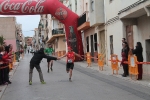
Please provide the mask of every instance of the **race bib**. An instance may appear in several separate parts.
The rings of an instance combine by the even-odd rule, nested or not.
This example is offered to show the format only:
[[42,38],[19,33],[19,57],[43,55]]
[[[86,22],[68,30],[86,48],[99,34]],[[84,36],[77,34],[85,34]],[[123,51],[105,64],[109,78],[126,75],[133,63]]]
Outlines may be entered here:
[[68,59],[68,63],[72,63],[73,62],[72,59]]

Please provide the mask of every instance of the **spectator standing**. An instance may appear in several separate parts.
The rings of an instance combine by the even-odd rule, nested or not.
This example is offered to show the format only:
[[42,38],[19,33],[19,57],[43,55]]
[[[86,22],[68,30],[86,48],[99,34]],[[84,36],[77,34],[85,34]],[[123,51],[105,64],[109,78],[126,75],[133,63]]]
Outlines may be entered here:
[[129,50],[128,52],[128,46],[127,42],[125,42],[123,43],[122,54],[121,52],[122,57],[121,66],[122,64],[124,73],[122,75],[123,77],[127,77],[129,74],[128,68],[128,64],[123,63],[126,61],[128,61],[128,54]]
[[[143,48],[141,42],[137,42],[136,47],[134,50],[132,48],[132,53],[136,55],[137,57],[138,62],[143,62],[143,53],[142,55],[143,51]],[[138,74],[139,72],[138,76],[138,80],[142,80],[142,76],[143,72],[142,64],[138,64]]]

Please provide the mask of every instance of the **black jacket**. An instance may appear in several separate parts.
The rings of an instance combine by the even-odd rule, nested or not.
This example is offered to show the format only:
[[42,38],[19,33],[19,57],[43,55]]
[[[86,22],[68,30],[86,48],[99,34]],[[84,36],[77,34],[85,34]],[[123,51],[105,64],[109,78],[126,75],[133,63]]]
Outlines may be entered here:
[[36,52],[32,52],[34,53],[34,56],[31,58],[30,63],[30,64],[34,64],[39,65],[41,61],[43,58],[47,58],[53,60],[57,60],[57,58],[56,57],[48,56],[44,54],[44,50],[40,50]]
[[139,62],[143,62],[143,54],[142,56],[143,49],[138,46],[136,46],[136,49],[132,50],[133,54],[135,54],[137,57],[137,59]]

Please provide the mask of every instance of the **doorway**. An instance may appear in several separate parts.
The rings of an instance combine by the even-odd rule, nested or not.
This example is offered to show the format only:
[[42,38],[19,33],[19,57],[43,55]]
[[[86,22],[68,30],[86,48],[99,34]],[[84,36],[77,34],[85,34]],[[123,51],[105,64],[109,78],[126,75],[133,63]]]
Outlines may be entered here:
[[[94,57],[94,50],[93,39],[93,35],[90,36],[91,44],[91,56]],[[91,60],[94,61],[93,57]]]
[[144,42],[146,42],[146,56],[147,62],[150,62],[150,39],[148,39]]
[[99,34],[99,49],[101,54],[103,55],[104,59],[104,63],[106,63],[106,56],[105,43],[105,31],[100,31]]
[[126,26],[126,34],[127,42],[129,46],[129,48],[134,48],[134,44],[133,35],[133,25],[130,25]]
[[113,41],[113,35],[110,35],[109,39],[110,37],[110,55],[114,54]]

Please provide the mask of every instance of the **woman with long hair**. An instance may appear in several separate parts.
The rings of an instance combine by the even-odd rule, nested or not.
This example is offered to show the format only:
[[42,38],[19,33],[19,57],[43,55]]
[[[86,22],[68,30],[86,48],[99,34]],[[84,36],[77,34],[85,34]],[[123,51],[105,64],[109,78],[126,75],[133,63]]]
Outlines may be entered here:
[[[143,62],[143,54],[142,54],[143,52],[143,48],[141,42],[137,42],[136,47],[133,51],[132,49],[133,55],[134,53],[137,57],[138,62]],[[142,76],[143,72],[142,64],[138,64],[138,74],[139,72],[138,76],[138,80],[142,80]]]

